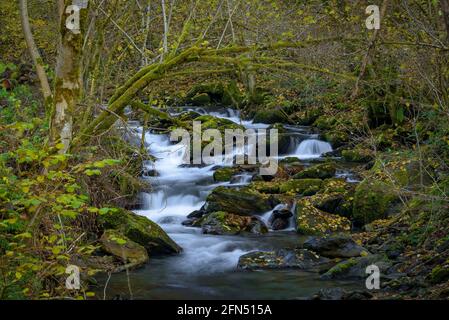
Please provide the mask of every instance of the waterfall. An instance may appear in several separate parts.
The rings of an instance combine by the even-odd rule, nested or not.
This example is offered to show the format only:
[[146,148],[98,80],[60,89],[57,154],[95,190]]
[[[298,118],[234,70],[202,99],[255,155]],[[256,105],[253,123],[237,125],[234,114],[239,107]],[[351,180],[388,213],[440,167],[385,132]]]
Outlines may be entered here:
[[327,142],[322,141],[315,139],[309,139],[301,142],[296,151],[294,156],[298,157],[300,159],[310,159],[317,158],[326,153],[333,151],[331,145]]

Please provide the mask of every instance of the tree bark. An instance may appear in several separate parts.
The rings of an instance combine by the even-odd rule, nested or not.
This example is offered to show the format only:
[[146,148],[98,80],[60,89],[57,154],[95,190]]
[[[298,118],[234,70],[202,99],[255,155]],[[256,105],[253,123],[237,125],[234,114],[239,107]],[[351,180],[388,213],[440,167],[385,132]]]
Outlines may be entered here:
[[59,1],[60,6],[65,6],[58,9],[62,15],[60,21],[60,34],[56,70],[55,90],[54,103],[52,112],[50,136],[52,143],[62,143],[61,153],[66,153],[69,149],[72,140],[73,122],[74,115],[81,96],[83,85],[82,86],[83,27],[87,18],[87,9],[81,9],[80,14],[80,28],[79,32],[74,32],[66,27],[66,20],[72,12],[67,12],[66,8],[72,4],[72,0]]
[[440,2],[443,14],[445,24],[447,35],[447,42],[449,42],[449,0],[440,0]]
[[[379,29],[375,29],[373,33],[372,37],[368,46],[368,48],[363,60],[358,78],[356,82],[352,93],[351,98],[354,99],[358,96],[360,83],[362,81],[366,71],[366,69],[371,58],[373,51],[374,53],[376,41],[380,30]],[[388,0],[384,0],[381,7],[380,12],[380,19],[381,23],[382,23],[386,13],[386,10],[388,6]]]
[[43,96],[45,100],[46,105],[48,105],[50,100],[51,100],[52,94],[46,72],[43,65],[43,61],[34,40],[31,29],[29,21],[28,8],[28,0],[19,0],[20,8],[21,21],[22,27],[29,53],[31,57],[37,73],[40,83]]

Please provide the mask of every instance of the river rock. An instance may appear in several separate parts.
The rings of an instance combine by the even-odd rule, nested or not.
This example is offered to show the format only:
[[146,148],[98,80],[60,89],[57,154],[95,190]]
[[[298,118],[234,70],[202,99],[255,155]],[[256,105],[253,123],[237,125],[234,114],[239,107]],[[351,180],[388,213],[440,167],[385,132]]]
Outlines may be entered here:
[[205,106],[210,105],[212,101],[208,94],[206,93],[200,93],[191,98],[191,99],[190,103],[195,106]]
[[353,216],[356,223],[360,225],[367,224],[376,220],[386,218],[389,210],[394,204],[397,197],[388,185],[384,182],[372,179],[366,179],[357,186],[354,197],[353,212]]
[[358,291],[347,291],[341,288],[328,288],[322,289],[311,297],[311,300],[368,300],[372,298],[372,294],[366,291],[356,290]]
[[268,232],[268,229],[263,222],[255,217],[243,216],[222,212],[215,212],[207,215],[194,223],[194,226],[201,226],[202,230],[204,234],[221,235],[235,235],[246,232],[257,234],[263,234]]
[[167,254],[180,253],[183,249],[175,243],[158,225],[147,218],[126,210],[120,210],[110,211],[109,213],[99,216],[98,221],[103,230],[112,229],[120,232],[131,240],[145,247],[149,254]]
[[296,179],[326,179],[334,177],[336,172],[336,167],[334,163],[321,163],[323,164],[318,164],[311,167],[307,168],[300,172],[296,174],[293,178]]
[[287,229],[290,225],[290,224],[289,220],[278,218],[276,220],[275,218],[271,224],[271,229],[275,231],[283,230]]
[[314,251],[323,256],[331,258],[345,258],[358,257],[364,255],[368,255],[368,251],[364,248],[356,243],[350,236],[346,235],[334,235],[336,236],[320,237],[310,237],[304,242],[303,247],[310,250]]
[[213,190],[211,194],[207,197],[207,201],[204,208],[208,213],[220,211],[246,216],[259,215],[270,211],[276,203],[276,200],[249,188],[243,188],[239,189],[233,188],[229,188],[221,186]]
[[219,182],[226,182],[230,181],[232,177],[236,170],[232,168],[228,167],[224,168],[220,168],[215,171],[213,175],[214,181]]
[[320,257],[313,252],[303,249],[290,250],[282,249],[277,251],[257,251],[246,254],[240,257],[238,264],[238,269],[249,270],[278,269],[287,269],[316,270],[320,264],[326,263],[328,259]]
[[318,179],[297,179],[293,180],[290,180],[281,184],[279,188],[280,193],[291,193],[303,195],[312,195],[318,192],[322,184],[322,180]]
[[293,214],[290,210],[284,209],[280,210],[275,210],[270,218],[271,228],[271,229],[276,231],[279,230],[283,230],[288,228],[290,224],[289,218],[290,219],[293,215]]
[[296,218],[297,232],[304,235],[316,235],[320,236],[328,234],[343,232],[349,232],[351,228],[351,223],[347,218],[324,212],[314,207],[310,200],[310,197],[306,197],[299,200],[296,204],[296,208],[295,212]]
[[284,112],[283,112],[279,109],[269,109],[265,110],[262,110],[257,112],[254,117],[254,123],[274,124],[277,123],[288,123],[288,119]]
[[103,234],[100,239],[101,247],[104,251],[116,257],[121,260],[125,264],[129,264],[128,268],[129,267],[137,267],[142,265],[149,261],[149,257],[145,248],[131,240],[119,232],[115,230],[106,230]]
[[367,277],[366,268],[371,265],[375,265],[380,269],[381,275],[385,276],[392,265],[392,264],[385,256],[376,254],[377,255],[371,255],[360,257],[352,258],[343,261],[339,263],[333,267],[320,277],[325,280],[334,279],[366,279]]

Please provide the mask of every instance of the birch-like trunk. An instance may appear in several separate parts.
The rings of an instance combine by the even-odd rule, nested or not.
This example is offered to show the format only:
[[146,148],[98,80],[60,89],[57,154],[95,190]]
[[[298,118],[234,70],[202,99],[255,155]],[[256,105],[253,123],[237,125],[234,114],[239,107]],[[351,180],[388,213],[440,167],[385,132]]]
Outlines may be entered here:
[[77,1],[69,0],[61,0],[58,4],[64,8],[59,7],[59,12],[62,13],[60,27],[60,35],[56,69],[55,90],[53,110],[51,122],[51,141],[54,143],[62,143],[63,147],[60,153],[66,153],[70,146],[72,140],[73,128],[73,118],[82,93],[82,67],[83,27],[87,19],[87,9],[81,9],[79,16],[79,30],[77,31],[68,29],[65,21],[75,13],[68,7]]
[[36,70],[37,75],[40,82],[41,88],[42,93],[45,100],[46,105],[48,105],[51,99],[52,94],[46,72],[45,71],[43,61],[34,40],[31,29],[29,21],[28,8],[28,0],[19,0],[20,7],[20,11],[22,27],[26,43],[31,57]]

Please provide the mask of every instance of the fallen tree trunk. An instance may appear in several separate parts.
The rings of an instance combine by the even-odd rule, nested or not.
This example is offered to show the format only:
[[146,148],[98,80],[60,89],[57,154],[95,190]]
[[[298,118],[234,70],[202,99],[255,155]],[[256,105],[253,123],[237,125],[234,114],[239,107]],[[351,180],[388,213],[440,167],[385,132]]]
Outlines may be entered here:
[[[256,52],[274,50],[286,48],[303,48],[311,45],[325,42],[340,41],[352,41],[355,39],[345,39],[341,37],[321,39],[297,42],[287,42],[283,41],[271,44],[260,46],[234,46],[221,49],[213,49],[195,46],[187,49],[177,55],[165,60],[164,62],[144,67],[140,70],[122,86],[118,88],[108,103],[108,109],[104,111],[82,131],[79,135],[75,137],[72,143],[72,149],[84,144],[88,138],[99,135],[109,129],[116,121],[118,116],[122,116],[125,108],[135,99],[138,94],[152,82],[161,79],[167,75],[170,70],[183,64],[200,61],[222,65],[232,65],[235,67],[243,67],[251,65],[251,59],[245,57],[220,57],[219,55],[239,54],[251,51]],[[334,76],[342,76],[347,79],[353,80],[352,77],[333,73],[328,70],[300,64],[295,64],[296,67],[323,73]],[[259,68],[263,64],[253,64]],[[258,61],[257,55],[252,60]]]

